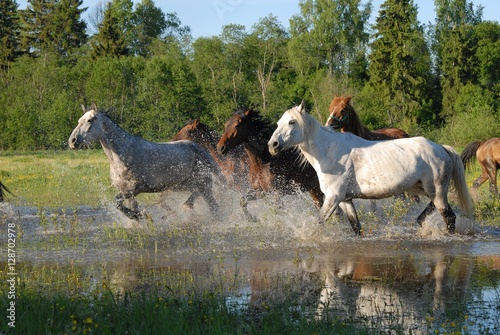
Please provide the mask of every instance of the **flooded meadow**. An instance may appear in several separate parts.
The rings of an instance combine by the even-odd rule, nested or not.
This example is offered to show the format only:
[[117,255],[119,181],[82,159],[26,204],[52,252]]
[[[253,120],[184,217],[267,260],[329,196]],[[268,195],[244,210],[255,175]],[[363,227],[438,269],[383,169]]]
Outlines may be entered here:
[[[307,194],[288,196],[278,206],[272,196],[250,203],[248,209],[259,218],[258,222],[247,222],[240,208],[238,192],[220,189],[215,193],[221,207],[218,219],[210,219],[208,207],[199,198],[191,211],[181,206],[189,194],[181,192],[168,194],[161,204],[155,195],[139,203],[145,215],[140,221],[129,220],[106,199],[94,206],[45,207],[6,202],[0,205],[0,226],[3,246],[15,247],[15,286],[18,297],[27,293],[49,298],[48,310],[54,309],[41,323],[47,325],[48,333],[119,333],[118,323],[111,312],[96,307],[108,297],[117,312],[124,306],[126,315],[134,315],[134,297],[141,301],[139,309],[147,310],[151,299],[151,310],[178,304],[176,311],[214,298],[217,303],[216,309],[244,321],[238,326],[220,324],[215,330],[234,333],[276,333],[265,327],[269,314],[288,325],[283,331],[295,333],[312,333],[421,334],[497,334],[500,330],[500,227],[489,226],[457,216],[457,234],[448,235],[438,214],[432,216],[419,228],[415,220],[426,204],[425,198],[419,203],[393,198],[376,201],[376,210],[369,201],[356,201],[364,236],[356,237],[346,219],[340,214],[322,226],[316,223],[317,212]],[[3,257],[0,262],[2,292],[9,291],[10,262]],[[74,312],[63,313],[68,300],[56,300],[62,296],[80,303]],[[7,327],[5,316],[1,322],[0,334],[16,333],[16,329]],[[18,330],[31,321],[18,313],[16,319]],[[8,227],[15,227],[15,245],[9,245],[8,234]],[[202,323],[210,323],[210,313],[205,311],[199,317]],[[6,309],[10,301],[2,293],[1,308]],[[162,317],[147,311],[157,324]],[[19,309],[24,300],[16,297]]]

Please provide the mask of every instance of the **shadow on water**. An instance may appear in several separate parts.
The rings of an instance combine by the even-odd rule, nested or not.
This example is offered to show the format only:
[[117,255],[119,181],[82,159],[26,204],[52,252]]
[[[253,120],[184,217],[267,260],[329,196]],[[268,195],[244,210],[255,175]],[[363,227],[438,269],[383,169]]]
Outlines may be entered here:
[[[397,204],[393,199],[379,202],[376,213],[370,213],[368,202],[357,202],[364,230],[364,238],[355,237],[346,220],[337,217],[321,227],[315,223],[316,213],[307,196],[302,194],[285,199],[283,207],[278,208],[272,200],[264,199],[251,204],[248,210],[258,214],[260,222],[246,223],[239,207],[239,196],[225,193],[220,220],[207,220],[208,210],[202,202],[195,204],[195,209],[188,213],[181,210],[179,194],[171,194],[167,199],[168,206],[146,205],[147,219],[133,223],[107,204],[97,208],[49,209],[0,205],[1,228],[12,222],[17,226],[17,269],[20,282],[39,286],[49,292],[68,291],[82,295],[88,294],[104,284],[118,295],[133,291],[165,291],[179,296],[208,291],[224,295],[229,308],[237,312],[252,313],[286,301],[312,320],[354,319],[380,331],[419,334],[467,329],[467,333],[494,332],[500,331],[500,232],[498,228],[484,227],[459,217],[458,224],[464,226],[461,233],[451,236],[446,233],[440,217],[431,217],[422,229],[416,226],[416,217],[425,204],[415,205]],[[74,285],[68,284],[69,277],[75,280]],[[6,263],[0,263],[0,269],[6,268]]]

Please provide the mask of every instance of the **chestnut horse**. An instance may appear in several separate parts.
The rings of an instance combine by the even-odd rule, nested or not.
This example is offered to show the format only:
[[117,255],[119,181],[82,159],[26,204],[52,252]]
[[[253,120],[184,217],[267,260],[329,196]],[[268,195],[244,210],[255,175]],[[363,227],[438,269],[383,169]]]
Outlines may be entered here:
[[473,188],[477,188],[489,179],[489,189],[492,194],[499,196],[497,185],[497,172],[500,167],[500,138],[496,137],[483,141],[470,142],[463,151],[461,157],[465,169],[474,156],[480,164],[483,173],[473,182]]
[[368,140],[385,140],[403,138],[408,138],[409,136],[406,132],[398,128],[384,128],[372,131],[369,130],[361,124],[359,117],[350,103],[351,98],[350,96],[344,97],[339,97],[335,96],[329,107],[329,116],[324,126],[329,126],[342,132],[349,132]]
[[248,200],[254,200],[272,191],[276,191],[280,194],[293,194],[299,188],[310,193],[317,208],[322,205],[324,196],[321,191],[318,178],[314,169],[309,163],[301,164],[301,156],[297,150],[292,149],[276,157],[271,156],[268,149],[267,143],[276,127],[269,121],[262,118],[258,111],[247,108],[242,108],[235,111],[233,115],[225,124],[225,130],[217,146],[219,154],[226,154],[241,144],[248,155],[250,163],[250,179],[251,189],[241,199],[242,209],[248,221],[258,220],[248,212],[247,206]]
[[250,162],[246,153],[242,147],[235,148],[229,155],[219,155],[217,152],[217,144],[220,139],[215,130],[210,129],[207,125],[199,121],[198,119],[188,121],[184,127],[172,138],[172,141],[185,140],[190,140],[197,143],[210,153],[219,166],[226,180],[228,186],[238,191],[247,190],[250,185],[248,179]]

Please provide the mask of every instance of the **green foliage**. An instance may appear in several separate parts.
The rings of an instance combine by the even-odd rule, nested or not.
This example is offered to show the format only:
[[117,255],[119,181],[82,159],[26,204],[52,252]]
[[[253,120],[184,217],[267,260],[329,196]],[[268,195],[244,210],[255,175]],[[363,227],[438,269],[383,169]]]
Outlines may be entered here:
[[497,126],[500,121],[499,114],[495,112],[494,105],[494,98],[492,93],[476,85],[469,84],[463,87],[455,103],[454,107],[458,114],[450,120],[445,127],[440,140],[443,143],[451,143],[463,146],[471,142],[479,140],[485,140],[490,138],[499,136],[499,131]]
[[14,61],[20,54],[19,46],[20,42],[20,19],[17,10],[18,4],[13,0],[6,0],[0,2],[0,25],[0,70],[6,70],[10,63]]
[[[313,114],[323,123],[333,95],[350,95],[363,123],[370,129],[392,126],[402,128],[413,135],[424,134],[439,138],[439,126],[446,124],[446,136],[460,143],[474,136],[461,129],[474,119],[487,120],[475,136],[495,134],[493,121],[498,118],[500,90],[499,45],[500,28],[497,22],[481,22],[481,7],[476,10],[465,0],[436,0],[438,19],[427,41],[416,18],[417,10],[412,1],[385,1],[377,18],[373,43],[369,49],[367,21],[371,13],[371,1],[364,5],[360,1],[304,0],[300,2],[300,13],[292,17],[288,32],[272,14],[261,19],[248,31],[239,24],[226,25],[219,36],[191,39],[189,27],[183,26],[174,12],[165,14],[150,0],[143,0],[135,5],[131,0],[114,0],[97,8],[92,19],[97,31],[87,42],[81,15],[86,11],[81,0],[29,0],[27,10],[16,10],[11,1],[4,1],[6,21],[0,21],[0,42],[5,47],[0,50],[0,94],[2,129],[0,140],[0,149],[57,149],[66,147],[66,140],[81,112],[80,104],[88,105],[92,102],[109,113],[125,130],[152,140],[168,140],[190,118],[198,118],[219,131],[236,107],[249,106],[258,109],[271,120],[277,120],[286,109],[304,99]],[[480,118],[473,112],[464,113],[470,96],[487,98],[487,108],[474,107],[488,112]],[[482,89],[481,94],[462,89],[470,83]],[[27,48],[35,59],[18,57],[22,48]],[[20,26],[15,25],[15,15],[23,18]],[[461,134],[449,134],[450,129]]]
[[398,126],[405,118],[416,119],[421,103],[429,98],[429,91],[428,84],[431,77],[431,57],[424,40],[423,30],[419,25],[417,18],[417,10],[412,1],[403,1],[387,0],[382,4],[380,14],[376,21],[374,39],[371,46],[372,52],[369,57],[370,61],[369,73],[370,77],[369,85],[373,85],[384,101],[384,107],[387,112],[385,123],[391,126]]
[[116,57],[121,56],[125,56],[129,54],[129,46],[130,41],[127,41],[125,32],[123,26],[120,25],[120,21],[113,13],[111,5],[109,5],[105,11],[103,20],[99,27],[99,32],[91,42],[93,51],[92,56],[94,58],[109,56]]

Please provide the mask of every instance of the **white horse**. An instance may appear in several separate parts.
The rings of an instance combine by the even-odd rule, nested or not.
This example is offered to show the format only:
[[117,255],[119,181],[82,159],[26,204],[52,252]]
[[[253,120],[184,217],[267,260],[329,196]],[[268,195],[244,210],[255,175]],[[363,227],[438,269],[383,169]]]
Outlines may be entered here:
[[[192,205],[196,197],[202,195],[214,215],[218,207],[212,191],[212,173],[219,177],[223,177],[217,164],[207,151],[192,141],[181,141],[161,143],[154,143],[128,133],[119,126],[104,113],[97,110],[94,103],[88,112],[82,104],[84,115],[79,119],[78,124],[69,137],[68,144],[71,149],[78,149],[95,141],[99,141],[110,162],[110,175],[112,183],[120,192],[115,198],[116,205],[128,218],[136,219],[140,217],[135,196],[141,193],[153,193],[168,190],[190,190],[192,194],[185,204]],[[122,204],[126,199],[129,203],[129,209]]]
[[316,170],[322,191],[325,195],[325,200],[320,212],[320,223],[326,221],[338,206],[340,202],[344,202],[344,210],[355,233],[361,235],[361,227],[352,200],[353,198],[376,199],[399,195],[404,191],[411,194],[424,195],[430,198],[431,202],[419,216],[417,222],[421,225],[427,216],[437,208],[444,220],[449,233],[454,233],[456,216],[448,202],[447,195],[452,180],[457,192],[459,204],[466,216],[473,217],[473,206],[466,184],[463,165],[459,155],[453,148],[435,143],[422,137],[416,137],[385,141],[369,141],[349,133],[337,133],[322,125],[305,111],[304,103],[286,111],[278,122],[278,126],[268,143],[270,153],[275,155],[286,149],[298,146],[304,157]]

